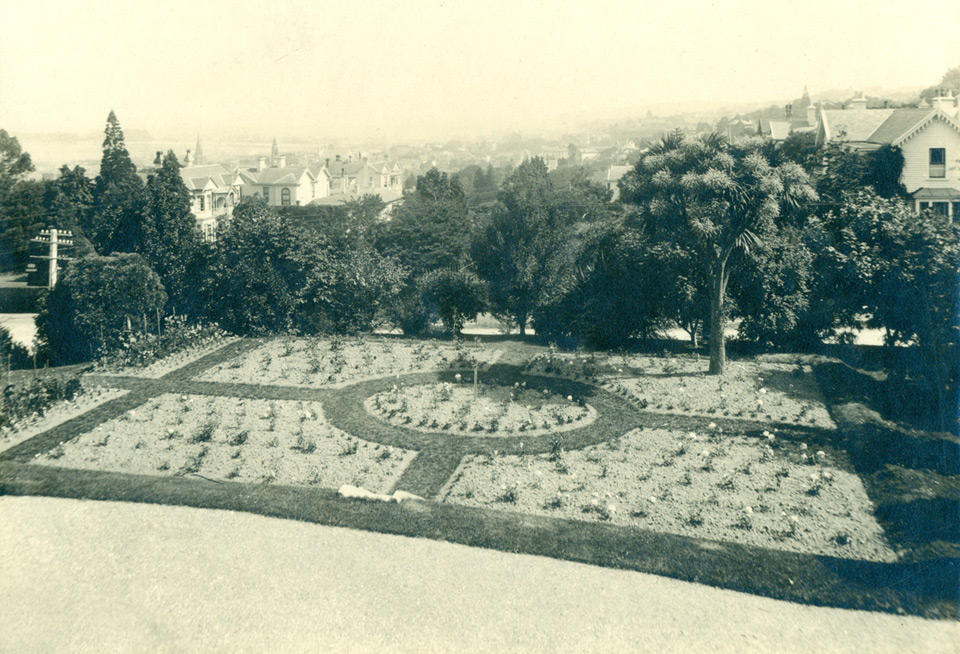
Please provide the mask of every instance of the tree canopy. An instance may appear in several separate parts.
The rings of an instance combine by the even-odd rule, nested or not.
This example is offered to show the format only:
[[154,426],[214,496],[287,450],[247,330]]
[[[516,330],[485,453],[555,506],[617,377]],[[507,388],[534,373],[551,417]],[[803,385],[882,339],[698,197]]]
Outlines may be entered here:
[[675,243],[692,250],[708,267],[711,306],[710,333],[710,374],[722,374],[725,364],[726,291],[733,267],[731,257],[737,251],[748,253],[762,245],[762,234],[776,230],[782,206],[813,200],[816,196],[803,169],[792,161],[773,166],[764,152],[767,144],[758,138],[730,143],[716,134],[689,140],[678,132],[661,139],[621,181],[621,199],[642,207],[645,230],[653,239]]
[[139,176],[126,148],[123,132],[115,113],[111,110],[107,119],[100,172],[95,181],[94,205],[83,231],[94,244],[100,254],[109,254],[113,252],[138,252],[148,235],[144,233],[142,214],[144,184]]

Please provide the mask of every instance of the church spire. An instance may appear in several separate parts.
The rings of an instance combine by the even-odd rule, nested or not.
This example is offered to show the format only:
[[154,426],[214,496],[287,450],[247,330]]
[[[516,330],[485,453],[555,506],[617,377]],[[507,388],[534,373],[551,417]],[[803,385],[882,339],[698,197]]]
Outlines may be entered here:
[[196,145],[194,152],[195,165],[201,165],[205,163],[201,142],[199,134],[198,133]]

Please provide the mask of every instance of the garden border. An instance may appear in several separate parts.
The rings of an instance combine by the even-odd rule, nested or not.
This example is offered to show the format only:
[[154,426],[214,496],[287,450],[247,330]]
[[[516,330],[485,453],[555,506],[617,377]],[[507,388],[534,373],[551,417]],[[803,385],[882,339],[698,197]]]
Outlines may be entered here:
[[[510,552],[519,552],[603,566],[635,570],[806,604],[915,614],[930,617],[960,618],[956,595],[957,566],[952,558],[914,558],[896,563],[880,563],[782,551],[606,524],[431,502],[387,504],[344,499],[331,489],[216,482],[199,478],[147,476],[31,465],[32,454],[56,445],[55,429],[25,441],[15,454],[9,450],[0,457],[0,494],[27,495],[165,504],[242,511],[268,516],[452,542]],[[190,386],[192,393],[222,394],[228,391],[263,392],[270,387],[229,388],[190,379],[202,369],[256,347],[261,341],[244,338],[156,380],[110,377],[120,387],[131,387],[132,395],[168,392],[164,382],[176,382],[177,391]],[[644,413],[631,406],[636,426],[672,428],[682,424],[705,425],[711,419]],[[449,467],[451,462],[423,457],[419,471],[428,480]],[[346,389],[315,390],[284,386],[275,393],[302,392],[330,401]],[[547,377],[548,382],[580,384],[571,380]],[[591,393],[613,395],[607,390],[590,386]],[[838,434],[821,435],[829,438],[843,437],[842,424]],[[91,419],[89,411],[78,418],[78,423]],[[497,449],[502,449],[506,439],[496,438]],[[418,373],[436,378],[445,373]]]
[[342,498],[333,490],[286,486],[214,482],[200,478],[152,476],[48,467],[16,462],[0,462],[0,494],[144,503],[247,512],[266,516],[410,537],[421,537],[511,553],[521,553],[652,574],[809,605],[957,619],[959,615],[954,589],[944,585],[941,568],[925,563],[880,563],[782,551],[676,535],[635,528],[431,502],[384,503]]

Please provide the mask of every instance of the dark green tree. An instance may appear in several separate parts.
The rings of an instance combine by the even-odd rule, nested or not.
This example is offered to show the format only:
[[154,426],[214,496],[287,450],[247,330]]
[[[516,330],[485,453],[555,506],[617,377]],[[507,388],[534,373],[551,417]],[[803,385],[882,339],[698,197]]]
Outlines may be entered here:
[[485,291],[483,282],[473,273],[467,270],[438,269],[430,272],[420,278],[419,284],[424,302],[429,312],[438,316],[446,329],[455,335],[459,335],[465,322],[474,318],[485,309]]
[[5,193],[0,204],[0,261],[6,262],[6,267],[21,269],[30,261],[31,239],[39,235],[40,230],[48,226],[45,219],[43,203],[44,183],[32,180],[21,180],[11,185]]
[[44,225],[42,219],[42,207],[40,203],[42,189],[39,183],[26,180],[25,176],[34,170],[30,155],[23,151],[17,138],[11,136],[4,130],[0,129],[0,267],[6,268],[19,267],[27,264],[29,253],[30,241]]
[[289,330],[293,323],[299,302],[299,293],[306,283],[307,258],[303,255],[307,246],[305,236],[298,233],[258,196],[244,199],[235,206],[232,219],[219,234],[209,261],[202,295],[206,300],[206,315],[228,330],[240,334],[263,334]]
[[394,257],[410,272],[412,278],[417,278],[430,271],[442,268],[456,268],[465,263],[468,257],[470,226],[471,219],[464,192],[458,180],[434,169],[417,178],[416,188],[412,193],[408,193],[389,221],[382,225],[376,239],[376,247],[383,254]]
[[488,284],[490,308],[497,317],[520,328],[521,336],[525,334],[526,323],[541,302],[547,302],[548,284],[554,279],[565,254],[569,255],[569,250],[563,247],[563,241],[576,224],[598,218],[604,207],[596,197],[569,189],[559,192],[554,190],[544,161],[538,157],[523,163],[503,181],[497,203],[490,207],[473,240],[472,252],[478,273]]
[[660,288],[651,289],[645,267],[646,244],[642,233],[631,225],[629,219],[619,216],[589,224],[572,231],[559,243],[544,294],[533,311],[533,321],[538,335],[557,341],[573,345],[587,344],[593,347],[611,347],[625,344],[628,339],[648,333],[654,320],[655,302]]
[[60,229],[71,230],[74,234],[75,239],[83,238],[82,225],[89,223],[89,216],[93,206],[94,196],[94,184],[86,175],[85,168],[76,165],[73,169],[64,164],[59,170],[60,176],[45,186],[44,204],[48,218],[52,225]]
[[163,157],[160,169],[149,175],[145,188],[142,221],[140,251],[160,277],[167,291],[169,304],[175,312],[193,314],[201,281],[200,251],[202,238],[190,209],[190,196],[180,174],[180,165],[174,153],[170,151]]
[[621,195],[624,201],[637,204],[643,210],[645,227],[652,239],[680,243],[695,250],[697,257],[707,265],[711,306],[710,319],[710,374],[723,374],[726,360],[725,335],[727,287],[736,262],[730,258],[737,251],[747,253],[760,245],[762,235],[776,231],[782,206],[810,201],[816,197],[802,168],[790,161],[774,167],[763,154],[768,144],[759,139],[747,139],[731,144],[715,134],[707,137],[687,140],[680,135],[666,137],[653,147],[621,181]]
[[86,225],[83,225],[84,233],[102,255],[114,252],[139,252],[148,235],[144,233],[143,210],[143,182],[139,176],[126,148],[123,132],[115,114],[111,109],[107,119],[100,172],[95,181],[94,204]]
[[89,256],[70,263],[56,285],[45,298],[36,321],[41,352],[56,366],[90,360],[96,356],[120,348],[128,331],[138,331],[144,322],[144,317],[152,317],[163,308],[167,298],[162,283],[143,258],[136,254],[120,253],[111,257]]

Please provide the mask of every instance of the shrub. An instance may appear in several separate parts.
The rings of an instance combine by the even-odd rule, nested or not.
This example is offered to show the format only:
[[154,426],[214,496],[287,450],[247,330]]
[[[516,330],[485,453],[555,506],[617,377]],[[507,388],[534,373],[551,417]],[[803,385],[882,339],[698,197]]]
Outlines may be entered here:
[[439,317],[445,328],[455,334],[459,334],[465,321],[475,318],[485,307],[485,285],[474,273],[464,270],[439,269],[426,274],[419,280],[418,285],[422,294],[424,305]]
[[44,375],[22,383],[11,384],[4,387],[0,404],[0,428],[9,428],[22,419],[35,414],[43,415],[47,408],[59,401],[72,399],[83,391],[79,375],[67,376]]
[[137,333],[127,334],[120,348],[103,356],[98,361],[96,365],[109,368],[144,367],[173,354],[195,347],[203,347],[221,341],[227,334],[215,324],[188,324],[183,316],[163,318],[161,334]]
[[420,335],[426,332],[430,326],[430,313],[423,301],[422,295],[415,289],[406,292],[396,298],[394,304],[391,308],[391,321],[407,335]]
[[40,312],[36,320],[41,351],[57,366],[90,360],[97,355],[120,349],[129,333],[140,326],[145,316],[154,316],[166,303],[166,295],[159,278],[139,255],[123,253],[108,257],[90,256],[73,262],[69,265],[56,286],[43,300]]

